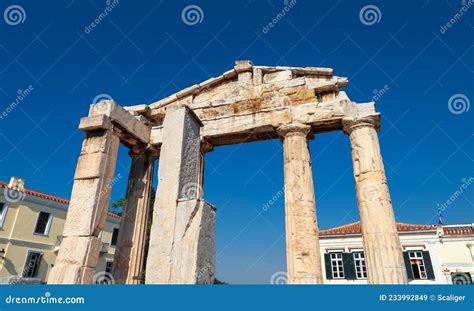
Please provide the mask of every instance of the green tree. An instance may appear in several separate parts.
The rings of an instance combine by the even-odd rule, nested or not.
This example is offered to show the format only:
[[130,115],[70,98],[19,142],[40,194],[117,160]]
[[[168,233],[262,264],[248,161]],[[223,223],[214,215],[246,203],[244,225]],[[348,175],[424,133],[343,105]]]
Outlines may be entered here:
[[109,209],[109,211],[115,214],[122,216],[123,214],[123,209],[125,205],[126,201],[125,198],[120,198],[112,204],[112,205]]

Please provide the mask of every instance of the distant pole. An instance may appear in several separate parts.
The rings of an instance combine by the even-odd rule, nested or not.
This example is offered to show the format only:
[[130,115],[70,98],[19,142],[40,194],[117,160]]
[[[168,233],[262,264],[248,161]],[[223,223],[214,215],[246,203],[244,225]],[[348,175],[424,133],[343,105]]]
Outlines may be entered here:
[[443,224],[442,215],[442,210],[441,206],[438,205],[438,224],[441,225]]

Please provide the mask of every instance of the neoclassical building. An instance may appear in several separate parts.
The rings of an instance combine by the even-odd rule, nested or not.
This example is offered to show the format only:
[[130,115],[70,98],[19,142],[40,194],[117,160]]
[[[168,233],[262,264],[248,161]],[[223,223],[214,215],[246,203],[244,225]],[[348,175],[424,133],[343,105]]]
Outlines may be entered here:
[[[474,223],[445,225],[428,225],[397,223],[404,259],[410,284],[474,284]],[[360,221],[321,231],[320,233],[321,257],[324,263],[325,277],[325,284],[367,284],[367,275]]]
[[[24,182],[13,176],[9,183],[0,181],[0,279],[3,279],[3,283],[13,282],[18,278],[32,278],[45,282],[55,262],[60,247],[65,220],[68,212],[69,200],[39,191],[26,188]],[[120,217],[108,212],[104,228],[99,235],[102,242],[98,256],[98,260],[95,272],[100,276],[107,277],[107,272],[111,274],[114,255],[120,224]]]

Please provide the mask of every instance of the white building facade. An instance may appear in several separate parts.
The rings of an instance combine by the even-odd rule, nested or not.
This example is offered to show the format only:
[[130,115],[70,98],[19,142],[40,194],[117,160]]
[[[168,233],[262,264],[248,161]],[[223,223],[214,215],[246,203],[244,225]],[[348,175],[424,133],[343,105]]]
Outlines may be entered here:
[[[473,284],[474,272],[474,223],[468,224],[444,225],[424,225],[397,223],[397,225],[410,284]],[[342,226],[320,231],[320,244],[325,280],[326,284],[367,284],[367,273],[364,257],[360,221]]]

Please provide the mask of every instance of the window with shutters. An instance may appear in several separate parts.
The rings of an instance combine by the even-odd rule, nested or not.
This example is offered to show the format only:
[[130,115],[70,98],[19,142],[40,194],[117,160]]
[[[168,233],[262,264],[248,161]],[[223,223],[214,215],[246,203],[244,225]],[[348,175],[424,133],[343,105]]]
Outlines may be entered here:
[[40,252],[36,252],[30,251],[28,254],[27,258],[23,272],[23,277],[29,277],[31,278],[36,277],[40,262],[42,254]]
[[343,262],[342,253],[331,253],[330,256],[332,273],[332,277],[335,279],[344,278]]
[[51,221],[52,218],[50,213],[45,212],[41,211],[38,215],[34,231],[35,234],[47,235],[48,234]]
[[112,246],[116,246],[118,238],[119,229],[118,228],[114,228],[113,231],[111,240],[110,245]]
[[416,279],[427,279],[427,275],[424,261],[422,251],[409,251],[408,253],[413,274],[413,278]]
[[367,277],[367,272],[366,267],[364,254],[361,252],[355,252],[354,254],[353,252],[354,263],[356,274],[356,278],[359,279],[366,279]]

